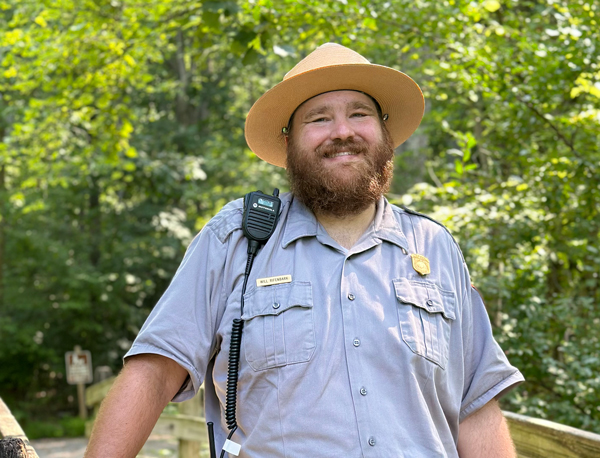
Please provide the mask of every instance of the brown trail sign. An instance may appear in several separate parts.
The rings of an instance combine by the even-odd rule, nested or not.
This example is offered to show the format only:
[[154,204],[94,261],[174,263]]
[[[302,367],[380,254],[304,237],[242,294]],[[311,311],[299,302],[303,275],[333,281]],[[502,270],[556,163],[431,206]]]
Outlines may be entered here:
[[87,418],[87,411],[84,400],[85,384],[93,382],[93,377],[91,357],[91,353],[86,350],[81,350],[81,346],[74,346],[74,351],[69,351],[65,353],[65,357],[67,381],[70,384],[77,385],[78,400],[79,408],[79,414],[80,418],[85,419]]

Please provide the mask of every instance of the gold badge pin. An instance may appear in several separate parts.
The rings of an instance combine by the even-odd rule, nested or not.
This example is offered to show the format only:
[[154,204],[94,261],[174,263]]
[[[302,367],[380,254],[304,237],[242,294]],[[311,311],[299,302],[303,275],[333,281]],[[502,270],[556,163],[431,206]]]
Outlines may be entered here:
[[413,267],[416,272],[423,276],[430,273],[430,264],[428,258],[424,256],[417,254],[411,254],[412,264]]

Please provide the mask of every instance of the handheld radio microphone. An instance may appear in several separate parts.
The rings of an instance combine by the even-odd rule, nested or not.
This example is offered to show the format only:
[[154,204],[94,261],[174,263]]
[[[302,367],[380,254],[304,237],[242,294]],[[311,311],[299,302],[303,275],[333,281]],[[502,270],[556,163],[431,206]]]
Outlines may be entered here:
[[279,191],[276,187],[272,196],[257,191],[246,194],[244,201],[244,209],[242,225],[243,232],[249,242],[249,251],[251,245],[258,243],[257,248],[268,240],[274,231],[278,221],[281,202],[278,197]]

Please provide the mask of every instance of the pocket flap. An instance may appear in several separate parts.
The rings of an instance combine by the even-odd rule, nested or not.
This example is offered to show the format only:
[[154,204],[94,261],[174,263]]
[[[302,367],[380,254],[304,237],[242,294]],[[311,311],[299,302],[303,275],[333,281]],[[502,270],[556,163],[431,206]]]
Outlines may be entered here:
[[290,282],[292,283],[261,287],[257,287],[244,295],[244,312],[242,316],[242,320],[249,320],[257,316],[272,315],[278,315],[292,307],[300,306],[303,307],[313,307],[311,282]]
[[430,313],[442,313],[446,318],[455,320],[455,298],[452,292],[443,290],[435,285],[418,281],[412,281],[405,278],[393,280],[396,295],[399,301],[405,303],[410,304],[425,310]]

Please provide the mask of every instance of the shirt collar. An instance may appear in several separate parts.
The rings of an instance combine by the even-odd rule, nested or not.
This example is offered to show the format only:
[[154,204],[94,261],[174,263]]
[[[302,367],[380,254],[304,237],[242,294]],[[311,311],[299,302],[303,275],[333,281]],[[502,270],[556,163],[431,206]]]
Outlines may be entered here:
[[402,228],[399,215],[394,211],[394,207],[388,202],[386,198],[382,196],[378,201],[376,213],[372,227],[372,237],[392,243],[408,251],[409,247],[408,242]]
[[319,224],[315,216],[308,208],[292,195],[291,196],[291,201],[288,212],[282,242],[282,247],[285,248],[291,243],[299,238],[306,237],[316,236],[319,230]]
[[[378,202],[376,212],[373,223],[361,238],[370,237],[392,243],[408,251],[408,243],[396,214],[395,213],[392,206],[385,197],[381,197]],[[285,248],[291,243],[300,238],[315,236],[324,231],[312,212],[297,199],[292,196],[282,240],[282,247]]]

